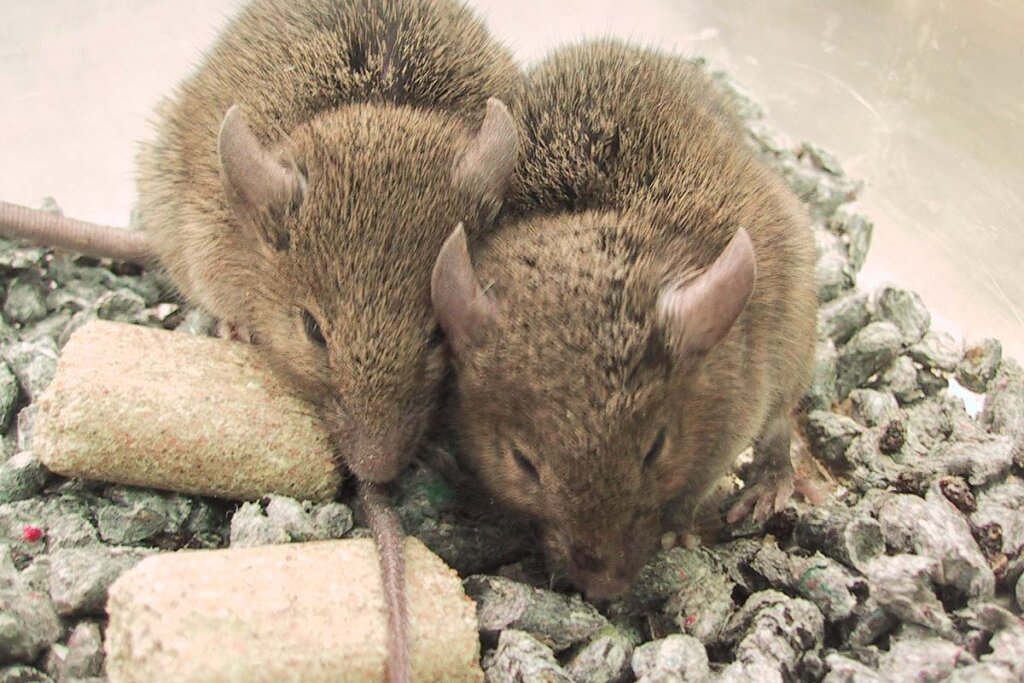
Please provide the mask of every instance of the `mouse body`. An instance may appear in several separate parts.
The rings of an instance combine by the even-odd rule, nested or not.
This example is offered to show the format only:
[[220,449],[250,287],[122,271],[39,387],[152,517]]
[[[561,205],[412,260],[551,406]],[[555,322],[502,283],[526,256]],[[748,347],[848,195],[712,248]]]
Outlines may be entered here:
[[138,180],[140,225],[173,283],[190,301],[255,338],[273,364],[292,380],[291,386],[320,410],[344,461],[361,479],[389,482],[409,460],[432,413],[443,364],[429,302],[429,273],[446,234],[461,220],[474,232],[485,228],[490,215],[480,207],[499,201],[501,189],[456,176],[458,163],[478,140],[490,98],[514,99],[522,77],[510,56],[461,3],[439,0],[384,2],[378,0],[255,0],[225,30],[198,70],[159,107],[158,136],[140,152]]
[[671,500],[684,499],[693,507],[751,443],[765,462],[762,479],[746,496],[760,516],[782,505],[791,493],[790,416],[810,381],[815,337],[814,247],[806,211],[784,182],[753,156],[738,122],[699,67],[681,59],[611,40],[561,48],[528,72],[520,129],[526,153],[514,181],[504,223],[470,254],[462,234],[455,230],[443,249],[432,277],[433,304],[447,336],[454,372],[451,412],[462,455],[494,497],[537,521],[549,559],[593,600],[619,596],[658,546],[660,509]]
[[389,482],[408,462],[435,409],[443,361],[429,300],[429,275],[441,244],[456,223],[462,224],[471,238],[493,226],[518,158],[517,131],[504,101],[518,101],[523,77],[510,54],[460,1],[446,0],[252,0],[224,30],[197,69],[158,105],[154,118],[156,136],[138,152],[138,231],[95,225],[0,201],[0,234],[96,257],[129,261],[161,269],[184,298],[220,319],[222,335],[258,341],[267,358],[324,418],[345,464],[364,481]]

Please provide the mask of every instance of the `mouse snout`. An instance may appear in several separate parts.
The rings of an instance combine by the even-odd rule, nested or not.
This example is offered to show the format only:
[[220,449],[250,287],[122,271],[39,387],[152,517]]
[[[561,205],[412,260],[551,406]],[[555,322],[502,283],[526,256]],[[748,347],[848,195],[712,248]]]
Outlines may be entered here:
[[403,468],[404,462],[393,450],[372,442],[365,442],[353,447],[346,461],[351,472],[360,480],[378,483],[386,483],[396,478]]
[[395,479],[409,461],[409,453],[398,430],[384,430],[379,433],[375,433],[351,418],[339,419],[334,423],[331,435],[334,448],[350,471],[360,480],[378,483],[386,483]]
[[656,512],[636,512],[624,520],[587,520],[586,527],[568,533],[550,529],[545,535],[545,544],[553,561],[566,569],[574,584],[593,602],[613,599],[626,592],[638,572],[656,550],[658,541],[658,518]]
[[617,597],[627,590],[633,578],[635,571],[625,554],[620,551],[610,554],[603,554],[579,545],[573,545],[569,551],[569,573],[577,587],[581,589],[588,599],[594,601],[601,601]]

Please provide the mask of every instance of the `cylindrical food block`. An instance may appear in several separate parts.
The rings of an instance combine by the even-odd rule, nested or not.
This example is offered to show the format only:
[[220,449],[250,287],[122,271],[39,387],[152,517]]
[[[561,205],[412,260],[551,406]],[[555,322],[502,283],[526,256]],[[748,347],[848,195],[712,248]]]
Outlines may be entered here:
[[[226,550],[180,552],[149,557],[121,577],[108,593],[107,670],[111,683],[193,683],[215,681],[219,683],[383,681],[388,639],[377,553],[372,540],[361,539]],[[407,595],[411,624],[413,681],[482,681],[474,603],[465,596],[458,576],[416,539],[406,540]]]
[[58,474],[247,501],[271,492],[314,501],[334,496],[340,476],[331,456],[326,434],[307,406],[291,396],[250,345],[121,323],[94,320],[75,332],[64,348],[55,377],[38,402],[33,447],[36,456],[48,468]]

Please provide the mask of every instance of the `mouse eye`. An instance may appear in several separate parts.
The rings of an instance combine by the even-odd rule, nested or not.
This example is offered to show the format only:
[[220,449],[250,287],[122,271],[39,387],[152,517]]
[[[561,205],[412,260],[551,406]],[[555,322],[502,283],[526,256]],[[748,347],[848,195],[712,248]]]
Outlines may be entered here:
[[433,349],[438,347],[444,342],[444,333],[440,325],[436,325],[429,336],[427,342],[429,348]]
[[645,455],[643,462],[643,466],[645,469],[651,467],[658,458],[663,449],[665,440],[665,430],[663,427],[658,433],[654,441]]
[[513,449],[512,454],[515,461],[519,468],[535,481],[539,481],[539,473],[534,464],[518,449]]
[[324,337],[319,324],[313,316],[308,310],[303,310],[302,313],[304,330],[308,338],[315,344],[322,347],[326,346],[326,341]]

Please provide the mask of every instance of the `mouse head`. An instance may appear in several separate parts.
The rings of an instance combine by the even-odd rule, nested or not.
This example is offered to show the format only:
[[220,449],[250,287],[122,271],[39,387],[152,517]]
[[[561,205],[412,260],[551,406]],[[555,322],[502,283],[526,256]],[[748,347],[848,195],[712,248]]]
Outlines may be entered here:
[[272,150],[263,146],[236,106],[224,118],[219,135],[221,175],[243,248],[244,271],[250,307],[245,316],[268,360],[291,380],[291,386],[320,413],[345,464],[362,480],[388,482],[408,463],[435,407],[444,368],[441,334],[430,309],[429,280],[434,257],[454,222],[485,223],[493,219],[516,160],[517,142],[514,124],[503,104],[490,100],[479,132],[468,130],[456,118],[406,107],[354,105],[326,114],[294,129],[283,146]]
[[479,253],[479,270],[471,264],[462,231],[456,230],[442,248],[432,280],[432,301],[451,348],[456,376],[455,418],[465,456],[493,495],[539,522],[550,559],[593,599],[612,597],[623,591],[658,546],[660,507],[687,488],[699,471],[701,447],[715,426],[704,424],[698,407],[704,362],[733,326],[752,292],[755,275],[754,253],[748,233],[741,227],[715,257],[702,263],[635,233],[626,217],[601,213],[536,219],[501,229]]

